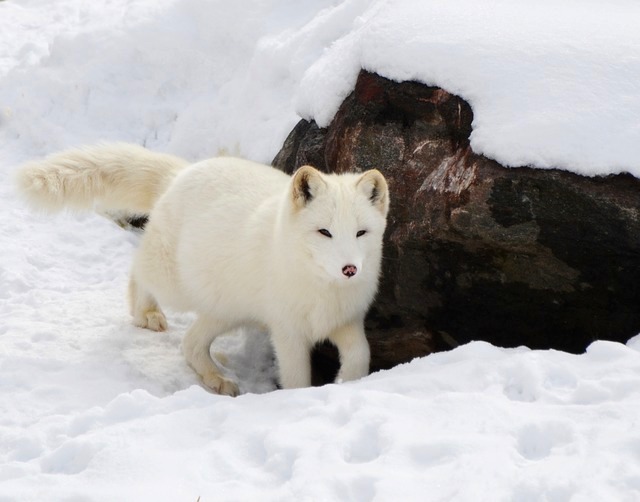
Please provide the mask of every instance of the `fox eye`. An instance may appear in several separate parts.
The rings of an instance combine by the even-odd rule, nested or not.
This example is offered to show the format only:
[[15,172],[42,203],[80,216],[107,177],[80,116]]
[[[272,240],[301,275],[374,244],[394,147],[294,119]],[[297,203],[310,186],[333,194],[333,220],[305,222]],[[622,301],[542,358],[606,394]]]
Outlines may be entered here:
[[324,236],[330,238],[332,238],[332,234],[326,229],[323,228],[318,230],[318,232]]
[[361,230],[357,232],[356,237],[360,237],[366,234],[368,232],[365,230]]

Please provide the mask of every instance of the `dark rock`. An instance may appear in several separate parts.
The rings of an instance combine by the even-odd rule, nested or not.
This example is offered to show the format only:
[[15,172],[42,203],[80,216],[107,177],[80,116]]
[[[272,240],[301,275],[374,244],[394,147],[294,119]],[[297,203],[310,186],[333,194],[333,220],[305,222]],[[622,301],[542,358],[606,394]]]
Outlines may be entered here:
[[468,142],[474,113],[465,101],[447,91],[413,82],[398,83],[361,71],[354,92],[346,98],[329,127],[321,130],[314,122],[301,121],[288,138],[273,164],[289,173],[307,162],[328,173],[377,168],[387,177],[393,197],[386,238],[383,274],[379,295],[366,320],[372,351],[372,369],[387,368],[413,358],[473,340],[485,340],[504,347],[524,345],[533,348],[553,348],[579,353],[596,338],[625,342],[640,331],[640,180],[628,175],[588,178],[563,171],[505,167],[472,151]]

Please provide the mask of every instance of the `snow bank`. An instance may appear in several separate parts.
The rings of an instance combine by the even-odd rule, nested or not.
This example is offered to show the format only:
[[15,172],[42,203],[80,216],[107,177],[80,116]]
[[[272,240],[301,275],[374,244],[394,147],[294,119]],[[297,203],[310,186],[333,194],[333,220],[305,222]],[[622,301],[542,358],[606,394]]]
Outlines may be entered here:
[[640,493],[639,438],[635,416],[640,402],[640,359],[637,351],[615,343],[595,342],[585,355],[500,349],[477,342],[444,354],[437,354],[351,384],[260,395],[247,394],[236,399],[214,396],[195,386],[160,399],[141,389],[121,394],[105,404],[30,421],[21,428],[4,426],[1,438],[5,446],[2,492],[6,500],[105,500],[327,500],[440,500],[445,501],[632,500]]
[[[225,152],[269,162],[298,118],[291,103],[294,89],[302,74],[332,37],[319,34],[343,9],[310,31],[304,29],[316,13],[335,2],[318,0],[303,2],[268,0],[255,0],[239,3],[203,0],[160,1],[138,0],[121,0],[112,4],[88,4],[81,0],[68,0],[57,5],[58,15],[46,14],[34,42],[28,39],[29,29],[14,34],[24,45],[12,41],[14,61],[7,54],[4,64],[6,74],[0,77],[0,108],[3,112],[0,133],[7,141],[16,142],[31,155],[54,151],[63,147],[102,140],[125,140],[173,152],[195,160]],[[8,1],[0,6],[0,31],[16,32],[13,16],[37,18],[37,12],[51,10],[50,3],[34,1],[30,2],[31,10]],[[349,28],[331,28],[337,37]],[[49,26],[47,15],[58,21]]]
[[53,8],[39,0],[18,3],[10,1],[0,4],[0,28],[7,43],[0,50],[0,107],[4,114],[0,135],[37,154],[71,145],[103,139],[130,140],[194,158],[225,152],[269,162],[300,115],[327,126],[345,96],[351,91],[360,67],[397,80],[416,80],[443,87],[469,100],[475,113],[471,143],[474,150],[510,166],[558,167],[589,175],[628,171],[640,177],[640,58],[639,4],[631,0],[562,2],[522,0],[383,1],[355,0],[338,1],[248,0],[240,3],[221,0],[119,0],[102,4],[65,0]]

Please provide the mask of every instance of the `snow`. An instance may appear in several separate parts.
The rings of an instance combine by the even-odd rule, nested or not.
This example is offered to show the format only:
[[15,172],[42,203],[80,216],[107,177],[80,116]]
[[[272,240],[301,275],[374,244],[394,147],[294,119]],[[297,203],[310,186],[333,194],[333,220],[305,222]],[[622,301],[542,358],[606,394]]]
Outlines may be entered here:
[[583,354],[498,348],[480,341],[415,361],[355,382],[294,391],[275,390],[275,368],[269,342],[264,333],[238,332],[216,342],[214,350],[244,394],[234,399],[211,394],[202,388],[180,353],[181,338],[192,316],[172,313],[168,332],[154,333],[131,326],[126,306],[127,274],[138,237],[95,215],[43,215],[30,212],[14,192],[10,177],[21,162],[65,147],[102,140],[131,141],[194,159],[225,152],[269,162],[300,115],[327,124],[363,67],[397,80],[414,79],[442,86],[468,99],[475,112],[472,148],[508,164],[566,168],[587,175],[627,171],[639,176],[640,58],[639,5],[632,1],[478,1],[252,0],[112,0],[92,3],[81,0],[0,0],[0,468],[0,501],[61,500],[230,500],[629,501],[640,500],[640,336],[622,344],[597,340]]
[[246,0],[242,2],[199,0],[113,0],[97,6],[80,0],[59,0],[54,7],[39,0],[3,1],[0,23],[3,45],[0,49],[2,137],[5,141],[17,138],[34,153],[46,153],[69,145],[105,139],[127,139],[194,158],[225,152],[269,162],[299,116],[315,119],[322,127],[328,124],[345,96],[352,90],[360,67],[397,80],[413,79],[440,86],[469,100],[475,115],[471,143],[474,150],[510,166],[558,167],[589,175],[629,172],[640,177],[640,29],[640,4],[632,0],[595,1],[471,0],[430,1],[308,0]]

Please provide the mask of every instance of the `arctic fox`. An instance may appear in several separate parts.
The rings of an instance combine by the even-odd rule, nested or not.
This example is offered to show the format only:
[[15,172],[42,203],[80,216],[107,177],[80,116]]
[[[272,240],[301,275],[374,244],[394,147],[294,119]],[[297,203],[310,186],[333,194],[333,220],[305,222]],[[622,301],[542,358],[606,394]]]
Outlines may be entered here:
[[308,387],[311,383],[310,351],[316,343],[329,339],[339,350],[341,366],[336,381],[352,380],[368,375],[370,353],[364,330],[364,318],[377,290],[389,198],[388,185],[380,172],[372,169],[361,174],[326,175],[309,166],[301,167],[291,176],[269,166],[237,158],[218,157],[193,164],[171,155],[155,153],[136,145],[116,143],[65,151],[21,167],[16,175],[20,191],[35,206],[52,211],[64,208],[110,210],[150,216],[133,262],[129,290],[131,312],[135,325],[161,332],[168,326],[160,305],[198,314],[183,340],[184,356],[206,386],[219,394],[238,395],[238,384],[224,377],[210,355],[210,345],[218,335],[243,325],[259,326],[269,331],[277,359],[281,386],[285,388]]

